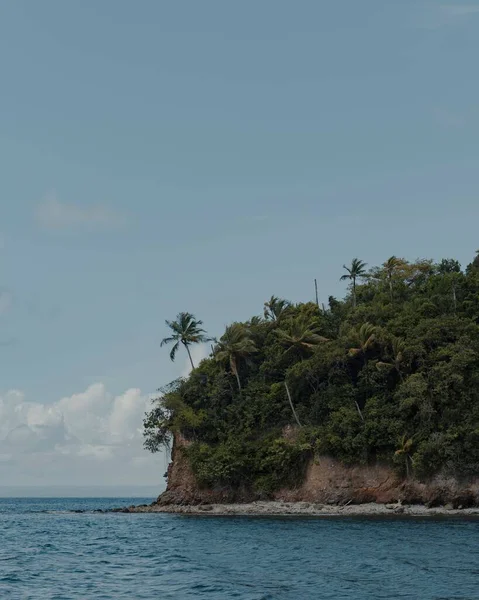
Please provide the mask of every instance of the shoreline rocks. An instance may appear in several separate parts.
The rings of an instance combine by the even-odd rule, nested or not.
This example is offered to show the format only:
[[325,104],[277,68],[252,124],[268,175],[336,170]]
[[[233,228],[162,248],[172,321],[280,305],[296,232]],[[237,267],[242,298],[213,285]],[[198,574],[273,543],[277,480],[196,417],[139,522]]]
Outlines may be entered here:
[[282,517],[293,516],[316,517],[389,517],[393,516],[412,517],[450,516],[461,517],[479,517],[479,508],[466,508],[460,509],[449,506],[441,506],[430,508],[421,504],[404,505],[400,504],[380,504],[374,503],[339,505],[319,504],[304,502],[258,501],[249,503],[215,504],[183,505],[161,505],[155,503],[151,505],[115,509],[111,512],[132,513],[167,513],[200,516],[249,516],[253,517],[260,516]]

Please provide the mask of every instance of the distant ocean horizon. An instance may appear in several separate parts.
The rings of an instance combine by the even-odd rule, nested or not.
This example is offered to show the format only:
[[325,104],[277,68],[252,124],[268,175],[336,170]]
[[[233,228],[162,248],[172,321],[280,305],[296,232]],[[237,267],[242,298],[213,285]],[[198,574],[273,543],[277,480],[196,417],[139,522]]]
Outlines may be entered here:
[[152,496],[107,498],[0,498],[0,598],[7,600],[97,600],[151,600],[155,598],[182,600],[196,599],[215,600],[234,598],[241,600],[418,600],[472,600],[478,598],[479,555],[478,550],[479,522],[459,519],[374,520],[361,518],[327,519],[302,518],[196,517],[168,514],[123,514],[94,512],[116,507],[151,502]]
[[119,498],[123,497],[138,498],[143,498],[147,497],[156,498],[164,491],[166,486],[164,483],[155,485],[96,485],[84,486],[50,485],[0,485],[0,498]]

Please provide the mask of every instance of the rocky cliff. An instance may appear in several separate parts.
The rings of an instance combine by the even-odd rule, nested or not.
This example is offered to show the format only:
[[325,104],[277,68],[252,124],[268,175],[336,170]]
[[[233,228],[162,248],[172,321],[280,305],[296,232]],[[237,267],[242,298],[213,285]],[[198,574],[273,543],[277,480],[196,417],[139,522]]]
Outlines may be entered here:
[[[307,502],[336,505],[374,503],[384,504],[398,502],[405,504],[423,504],[429,506],[437,506],[450,505],[455,508],[466,508],[479,505],[479,477],[460,479],[437,476],[425,482],[400,478],[390,467],[378,465],[374,466],[346,466],[331,457],[323,456],[311,461],[301,485],[294,489],[284,489],[277,491],[271,499],[289,502]],[[168,483],[166,491],[158,498],[157,503],[161,505],[189,505],[238,502],[249,502],[259,499],[256,494],[246,488],[232,489],[227,487],[205,488],[199,485],[183,450],[189,442],[177,435],[174,441],[171,464],[168,469]]]

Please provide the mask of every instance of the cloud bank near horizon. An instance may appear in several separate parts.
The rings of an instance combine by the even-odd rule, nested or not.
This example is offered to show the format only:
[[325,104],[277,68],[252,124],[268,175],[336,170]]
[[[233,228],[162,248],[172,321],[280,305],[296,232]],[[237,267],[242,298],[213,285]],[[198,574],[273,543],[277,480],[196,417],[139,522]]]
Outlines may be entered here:
[[163,474],[166,466],[166,456],[152,455],[143,449],[142,425],[144,413],[150,407],[151,397],[134,388],[126,390],[123,394],[115,396],[108,392],[103,383],[95,383],[82,392],[59,400],[49,404],[27,400],[21,391],[11,390],[0,397],[0,475],[3,485],[157,485],[164,488]]

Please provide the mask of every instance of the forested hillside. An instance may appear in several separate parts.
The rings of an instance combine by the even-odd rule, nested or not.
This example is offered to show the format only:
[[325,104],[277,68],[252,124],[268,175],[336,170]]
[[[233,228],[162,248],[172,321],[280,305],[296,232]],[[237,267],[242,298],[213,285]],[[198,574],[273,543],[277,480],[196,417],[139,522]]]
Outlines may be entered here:
[[264,496],[281,486],[298,483],[313,456],[330,455],[348,464],[381,462],[393,465],[402,476],[423,479],[438,473],[460,477],[479,473],[479,254],[464,271],[456,260],[409,262],[392,256],[382,266],[370,269],[357,258],[342,271],[350,292],[343,301],[330,297],[327,307],[310,302],[294,305],[273,296],[264,306],[264,314],[229,326],[219,340],[210,340],[200,321],[188,313],[181,313],[176,321],[168,322],[172,335],[163,342],[172,345],[171,356],[197,342],[211,341],[211,356],[193,369],[189,379],[176,381],[163,389],[145,420],[145,446],[153,452],[172,442],[172,433],[179,432],[191,442],[185,451],[198,480],[206,486],[222,485],[247,487]]

